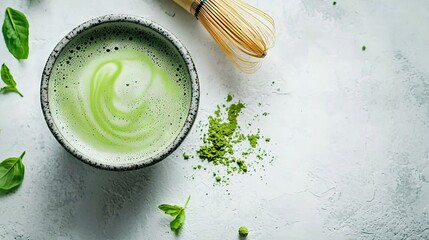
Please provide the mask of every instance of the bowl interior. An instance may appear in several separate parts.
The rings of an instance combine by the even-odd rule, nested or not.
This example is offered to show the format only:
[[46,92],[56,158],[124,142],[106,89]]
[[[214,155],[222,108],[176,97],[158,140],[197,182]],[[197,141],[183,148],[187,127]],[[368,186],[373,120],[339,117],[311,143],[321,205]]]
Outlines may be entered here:
[[45,118],[51,131],[59,142],[71,153],[84,162],[96,167],[115,170],[125,170],[139,168],[153,164],[163,159],[177,148],[189,132],[197,113],[199,98],[199,89],[197,73],[189,53],[176,37],[160,26],[146,19],[125,15],[108,15],[88,21],[71,31],[54,49],[48,60],[42,77],[41,94],[41,102]]

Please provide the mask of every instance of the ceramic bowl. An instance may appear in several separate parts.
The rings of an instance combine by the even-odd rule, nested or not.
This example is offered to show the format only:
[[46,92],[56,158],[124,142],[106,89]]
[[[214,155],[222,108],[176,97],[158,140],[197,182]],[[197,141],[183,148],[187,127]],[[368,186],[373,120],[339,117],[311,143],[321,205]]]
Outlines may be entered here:
[[[85,163],[98,168],[120,171],[123,170],[132,170],[152,165],[164,159],[178,148],[188,134],[195,120],[198,109],[200,92],[197,72],[190,54],[180,41],[172,33],[161,26],[147,19],[140,17],[120,14],[122,15],[108,15],[99,17],[88,21],[78,26],[65,36],[56,46],[50,55],[45,66],[42,76],[41,85],[41,104],[44,117],[49,128],[53,135],[64,148],[78,159]],[[70,139],[66,139],[59,130],[51,114],[49,102],[49,95],[48,88],[52,69],[58,57],[63,49],[75,38],[95,27],[104,24],[131,24],[135,24],[154,31],[159,34],[173,45],[178,51],[183,58],[191,80],[191,101],[189,111],[185,122],[180,132],[171,144],[154,156],[146,159],[138,159],[134,162],[129,163],[113,164],[107,164],[98,160],[85,155],[70,144]]]

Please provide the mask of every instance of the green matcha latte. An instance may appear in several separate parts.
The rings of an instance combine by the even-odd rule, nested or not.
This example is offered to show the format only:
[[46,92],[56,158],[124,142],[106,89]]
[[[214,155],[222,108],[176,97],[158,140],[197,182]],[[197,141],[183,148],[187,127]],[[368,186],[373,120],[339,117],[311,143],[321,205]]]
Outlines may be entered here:
[[52,69],[48,91],[50,112],[59,132],[77,150],[86,156],[107,164],[111,163],[120,164],[136,162],[137,159],[146,159],[154,156],[171,144],[182,129],[189,111],[191,99],[191,80],[183,58],[174,46],[158,33],[148,28],[139,28],[134,24],[123,24],[101,24],[76,37],[65,46],[59,55]]

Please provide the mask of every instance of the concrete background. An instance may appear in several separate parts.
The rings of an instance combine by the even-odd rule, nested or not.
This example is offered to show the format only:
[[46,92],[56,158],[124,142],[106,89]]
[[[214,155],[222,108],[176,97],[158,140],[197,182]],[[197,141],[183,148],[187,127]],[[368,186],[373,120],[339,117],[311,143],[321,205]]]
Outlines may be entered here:
[[[0,239],[238,239],[237,230],[241,224],[250,228],[249,240],[264,239],[311,239],[325,240],[378,239],[394,240],[429,239],[429,66],[427,61],[429,54],[429,2],[425,0],[400,1],[338,0],[336,6],[329,0],[248,0],[273,15],[277,24],[277,43],[258,73],[251,75],[242,74],[232,67],[199,23],[169,0],[5,0],[0,3],[0,20],[7,5],[26,13],[31,26],[30,56],[26,61],[18,62],[8,53],[2,39],[0,43],[1,61],[7,63],[25,97],[21,98],[15,94],[0,95],[0,159],[18,155],[24,150],[28,151],[25,157],[26,174],[23,185],[14,193],[0,197]],[[86,20],[109,13],[126,13],[143,16],[160,23],[180,38],[192,55],[200,75],[202,94],[198,119],[204,121],[229,92],[248,105],[239,121],[250,121],[257,112],[266,111],[271,114],[258,124],[263,133],[271,137],[271,144],[265,146],[277,159],[260,175],[233,177],[229,186],[212,186],[213,179],[209,172],[192,170],[197,160],[184,161],[180,155],[198,146],[200,135],[193,131],[179,150],[163,162],[146,169],[119,173],[97,170],[76,160],[57,143],[44,122],[39,104],[39,84],[44,63],[56,43],[71,29]],[[163,203],[183,204],[188,195],[192,195],[184,230],[177,236],[170,232],[168,225],[170,218],[159,211],[156,205]],[[368,46],[366,51],[361,50],[362,45]]]

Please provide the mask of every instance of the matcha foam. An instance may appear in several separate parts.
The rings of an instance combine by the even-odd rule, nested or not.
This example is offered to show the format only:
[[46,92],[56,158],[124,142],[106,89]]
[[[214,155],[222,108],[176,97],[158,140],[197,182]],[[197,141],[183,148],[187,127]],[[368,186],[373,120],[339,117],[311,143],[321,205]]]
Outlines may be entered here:
[[180,132],[186,120],[191,100],[191,80],[185,63],[178,50],[159,33],[134,23],[107,23],[92,28],[83,35],[75,38],[63,49],[55,63],[51,74],[49,86],[49,106],[56,126],[65,139],[75,148],[86,156],[102,163],[118,164],[131,163],[154,156],[169,146]]

